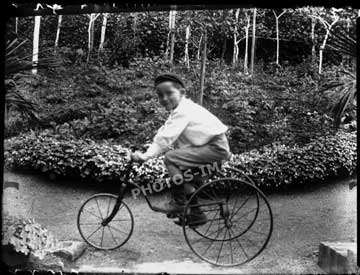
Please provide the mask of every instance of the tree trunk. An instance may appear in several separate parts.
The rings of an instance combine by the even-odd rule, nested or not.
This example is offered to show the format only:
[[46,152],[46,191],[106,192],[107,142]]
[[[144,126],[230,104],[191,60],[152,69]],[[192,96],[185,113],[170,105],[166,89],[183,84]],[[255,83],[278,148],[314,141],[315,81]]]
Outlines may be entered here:
[[327,24],[323,22],[323,23],[325,26],[326,30],[326,34],[324,38],[323,42],[320,48],[319,57],[319,68],[318,73],[321,74],[322,72],[323,56],[323,52],[325,48],[327,40],[330,34],[331,30],[333,26],[339,19],[340,18],[336,18],[330,25],[327,25]]
[[62,19],[62,15],[59,15],[58,18],[57,30],[56,35],[55,44],[54,46],[55,54],[58,46],[59,38],[61,27]]
[[225,63],[225,56],[227,45],[227,38],[225,35],[223,44],[222,48],[221,57],[221,62],[224,63]]
[[279,18],[287,11],[283,11],[283,12],[279,14],[281,15],[276,15],[276,13],[273,9],[273,13],[275,17],[276,23],[276,40],[277,44],[276,53],[276,64],[279,65]]
[[[33,39],[33,52],[32,61],[35,66],[37,66],[38,61],[39,45],[40,24],[41,20],[41,16],[35,16],[35,21]],[[32,68],[32,72],[33,74],[37,74],[37,67]]]
[[186,28],[185,46],[184,61],[184,62],[186,65],[187,69],[190,69],[189,58],[188,46],[189,42],[190,34],[190,26],[189,24]]
[[175,26],[176,14],[176,10],[175,10],[171,12],[173,12],[171,27],[170,32],[171,30],[170,39],[170,63],[173,64],[174,53],[175,35]]
[[233,58],[232,63],[233,67],[235,67],[237,63],[238,59],[238,55],[239,51],[237,38],[238,28],[238,18],[240,10],[241,9],[237,9],[235,13],[235,23],[233,35],[234,42],[233,53]]
[[165,59],[168,60],[169,50],[170,38],[171,32],[172,20],[172,16],[173,14],[171,9],[169,12],[169,31],[167,37],[166,49],[165,54]]
[[312,45],[311,56],[311,60],[312,64],[315,64],[316,58],[315,41],[315,30],[316,22],[315,18],[312,18],[311,25],[311,37]]
[[[225,56],[227,45],[227,35],[225,30],[225,32],[224,39],[222,48],[221,57],[221,64],[224,64],[225,62]],[[226,10],[223,10],[223,22],[225,22],[226,18],[227,15]]]
[[99,15],[93,14],[90,15],[89,25],[88,30],[88,50],[87,59],[87,63],[89,62],[91,53],[93,49],[94,39],[94,25],[95,21],[98,16]]
[[246,13],[247,25],[245,27],[245,45],[244,62],[244,73],[247,74],[248,74],[248,54],[249,36],[250,20],[250,16],[247,14]]
[[202,105],[203,103],[203,98],[204,84],[206,67],[207,43],[207,31],[205,28],[204,38],[202,55],[201,66],[201,72],[200,89],[199,104]]
[[318,73],[321,74],[322,72],[323,56],[323,52],[325,48],[326,42],[330,32],[329,28],[326,32],[326,34],[322,44],[320,48],[319,55],[319,68]]
[[254,73],[254,67],[255,51],[256,33],[256,12],[257,12],[256,8],[254,8],[253,13],[253,21],[252,36],[252,40],[251,57],[251,75],[255,74]]
[[17,35],[18,31],[18,17],[16,17],[15,20],[15,32]]
[[104,46],[105,37],[106,29],[108,14],[109,13],[104,13],[103,18],[102,26],[101,31],[101,37],[98,51],[99,53],[103,52]]
[[279,65],[279,32],[278,19],[276,16],[276,40],[277,44],[276,53],[276,64]]
[[197,54],[197,60],[201,60],[200,59],[201,45],[203,37],[203,34],[201,34],[201,35],[198,47]]

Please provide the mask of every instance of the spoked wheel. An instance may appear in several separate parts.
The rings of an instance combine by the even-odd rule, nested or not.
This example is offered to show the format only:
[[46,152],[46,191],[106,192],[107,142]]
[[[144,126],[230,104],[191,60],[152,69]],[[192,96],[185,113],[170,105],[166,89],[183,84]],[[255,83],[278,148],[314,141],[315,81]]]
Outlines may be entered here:
[[231,178],[224,178],[213,180],[199,188],[192,196],[184,211],[188,216],[192,213],[205,213],[207,222],[204,224],[194,228],[189,228],[191,227],[183,224],[183,230],[186,241],[194,253],[203,260],[212,264],[220,266],[235,266],[247,263],[260,254],[266,246],[271,236],[273,225],[273,220],[271,208],[264,194],[255,186],[243,180]]
[[106,250],[115,249],[126,243],[132,234],[134,222],[133,216],[128,206],[122,201],[117,212],[111,221],[106,224],[105,219],[110,215],[116,203],[117,197],[116,195],[105,193],[100,193],[92,196],[84,202],[79,211],[77,221],[78,229],[83,239],[90,245],[96,248]]

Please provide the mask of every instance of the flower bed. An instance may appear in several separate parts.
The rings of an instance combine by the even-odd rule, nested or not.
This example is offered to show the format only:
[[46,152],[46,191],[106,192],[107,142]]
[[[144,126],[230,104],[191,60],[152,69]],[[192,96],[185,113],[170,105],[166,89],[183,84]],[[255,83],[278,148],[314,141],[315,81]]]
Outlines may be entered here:
[[[335,176],[349,176],[356,170],[356,133],[339,132],[335,135],[321,137],[303,146],[288,146],[276,144],[264,147],[260,150],[252,150],[242,154],[236,155],[226,164],[233,167],[239,168],[252,178],[256,185],[263,189],[278,189],[285,186],[297,185],[309,182],[321,182]],[[5,163],[8,168],[28,169],[65,176],[77,177],[93,180],[97,182],[110,181],[118,181],[122,175],[129,159],[130,150],[124,147],[107,142],[97,143],[89,139],[75,139],[69,136],[54,135],[47,131],[38,134],[32,133],[15,137],[5,141]],[[147,161],[141,165],[135,164],[132,178],[144,183],[167,176],[162,157]]]

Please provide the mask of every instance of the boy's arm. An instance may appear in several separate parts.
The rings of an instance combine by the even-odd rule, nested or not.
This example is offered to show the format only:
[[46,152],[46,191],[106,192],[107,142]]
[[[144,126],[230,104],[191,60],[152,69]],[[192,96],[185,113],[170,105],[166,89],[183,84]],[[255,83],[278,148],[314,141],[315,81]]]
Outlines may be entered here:
[[173,144],[184,130],[189,123],[189,119],[186,113],[178,112],[173,112],[163,126],[159,129],[156,135],[153,140],[153,143],[149,147],[146,152],[142,155],[146,160],[154,157],[164,152],[167,148]]

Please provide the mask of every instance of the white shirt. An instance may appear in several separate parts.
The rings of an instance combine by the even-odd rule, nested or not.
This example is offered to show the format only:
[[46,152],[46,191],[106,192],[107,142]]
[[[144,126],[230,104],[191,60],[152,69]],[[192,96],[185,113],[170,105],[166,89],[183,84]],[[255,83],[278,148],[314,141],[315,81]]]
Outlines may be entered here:
[[209,142],[212,137],[227,132],[228,127],[221,122],[218,118],[202,106],[183,96],[182,97],[178,105],[175,109],[171,111],[170,115],[163,126],[159,128],[155,137],[154,138],[152,143],[144,155],[146,159],[154,157],[162,153],[163,152],[176,142],[177,146],[180,148],[188,146],[199,146],[204,145]]

